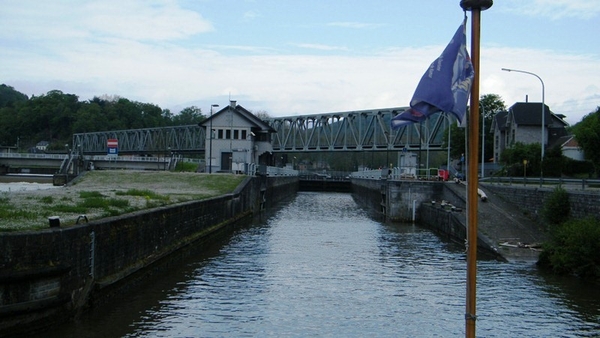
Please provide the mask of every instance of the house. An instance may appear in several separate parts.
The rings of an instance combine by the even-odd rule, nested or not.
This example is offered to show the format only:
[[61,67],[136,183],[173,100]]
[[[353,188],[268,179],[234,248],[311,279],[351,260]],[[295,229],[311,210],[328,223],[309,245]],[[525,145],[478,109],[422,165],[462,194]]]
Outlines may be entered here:
[[273,128],[234,101],[230,101],[230,104],[203,121],[200,126],[211,132],[206,132],[206,148],[205,152],[206,172],[245,172],[248,164],[264,165],[271,165],[273,160],[271,137],[271,133],[276,132]]
[[[500,155],[504,149],[509,148],[518,142],[526,144],[541,143],[542,131],[542,104],[538,102],[517,102],[510,107],[507,111],[497,113],[492,122],[492,126],[494,138],[494,161],[499,163]],[[553,144],[560,138],[567,135],[567,129],[568,123],[563,120],[564,116],[554,114],[547,105],[544,105],[544,135],[543,146],[547,148],[549,144]]]
[[562,151],[563,156],[564,156],[577,161],[583,161],[585,160],[583,151],[580,147],[574,135],[568,135],[560,138],[553,144],[549,147],[555,146],[559,146]]
[[47,141],[41,141],[37,143],[35,147],[39,150],[41,151],[45,151],[49,145],[49,142]]

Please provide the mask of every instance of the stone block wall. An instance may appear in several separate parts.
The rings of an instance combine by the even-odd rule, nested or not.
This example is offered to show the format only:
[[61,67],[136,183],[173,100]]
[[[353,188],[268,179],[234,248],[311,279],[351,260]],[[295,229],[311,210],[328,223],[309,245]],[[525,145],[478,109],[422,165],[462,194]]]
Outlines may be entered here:
[[[542,219],[542,210],[545,202],[553,192],[554,188],[525,187],[521,186],[493,184],[485,183],[482,186],[507,201],[517,206],[529,216],[539,221]],[[586,190],[577,190],[567,189],[571,211],[572,218],[584,218],[590,216],[600,217],[600,192],[594,189]]]
[[270,205],[297,193],[298,178],[277,178],[256,177],[248,179],[231,194],[205,200],[182,203],[100,220],[67,228],[55,228],[32,232],[0,233],[0,336],[16,333],[31,332],[51,322],[65,320],[73,316],[75,312],[90,305],[92,299],[105,296],[113,286],[124,283],[137,272],[148,268],[161,259],[202,238],[219,231],[225,231],[240,220],[246,220],[261,209],[261,203]]

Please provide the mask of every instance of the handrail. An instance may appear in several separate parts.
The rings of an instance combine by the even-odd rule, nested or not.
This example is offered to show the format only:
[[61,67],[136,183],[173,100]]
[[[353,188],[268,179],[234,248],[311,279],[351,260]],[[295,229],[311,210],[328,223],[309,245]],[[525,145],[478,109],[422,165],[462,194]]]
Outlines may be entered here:
[[502,184],[511,185],[521,185],[525,186],[529,185],[542,186],[560,186],[573,189],[578,189],[575,187],[581,187],[581,190],[589,189],[596,187],[600,188],[600,179],[577,179],[563,178],[517,177],[486,177],[479,180],[482,183]]

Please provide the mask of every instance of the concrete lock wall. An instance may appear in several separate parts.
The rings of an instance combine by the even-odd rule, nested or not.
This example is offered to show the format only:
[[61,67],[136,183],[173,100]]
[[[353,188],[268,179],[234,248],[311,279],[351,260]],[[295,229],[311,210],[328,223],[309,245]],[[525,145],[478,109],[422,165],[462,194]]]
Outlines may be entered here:
[[431,201],[432,198],[442,196],[444,188],[442,182],[424,181],[392,181],[382,180],[352,179],[352,189],[353,197],[360,203],[379,213],[388,220],[393,221],[412,221],[414,213],[415,220],[419,220],[420,214],[419,209],[422,202]]
[[0,336],[34,331],[55,322],[67,320],[83,309],[110,296],[138,273],[147,269],[160,260],[189,245],[196,245],[208,236],[223,231],[230,231],[236,223],[249,221],[252,215],[280,200],[296,194],[298,187],[298,179],[293,177],[253,177],[243,182],[234,193],[206,200],[189,202],[104,219],[68,228],[55,228],[42,231],[0,234]]
[[[413,220],[425,225],[453,241],[463,242],[467,235],[466,222],[466,216],[464,212],[455,212],[440,208],[438,203],[432,205],[431,201],[438,201],[445,200],[455,206],[464,209],[465,201],[463,197],[447,187],[448,183],[432,181],[402,181],[370,180],[354,179],[353,184],[353,196],[360,204],[378,212],[386,220],[408,222]],[[483,251],[495,256],[497,255],[490,240],[485,235],[478,233],[478,248]]]

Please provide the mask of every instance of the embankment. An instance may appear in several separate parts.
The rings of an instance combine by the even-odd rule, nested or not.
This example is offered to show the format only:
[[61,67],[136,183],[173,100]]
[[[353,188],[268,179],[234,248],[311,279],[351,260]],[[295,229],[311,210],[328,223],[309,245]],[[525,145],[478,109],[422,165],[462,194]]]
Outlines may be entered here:
[[17,335],[38,330],[55,323],[68,320],[86,308],[112,295],[142,271],[149,269],[158,262],[187,246],[200,245],[212,235],[225,231],[229,231],[237,224],[248,221],[254,215],[278,201],[294,195],[298,189],[298,179],[293,177],[249,177],[231,194],[205,200],[182,203],[100,220],[67,228],[56,228],[32,232],[4,233],[0,235],[0,336]]

